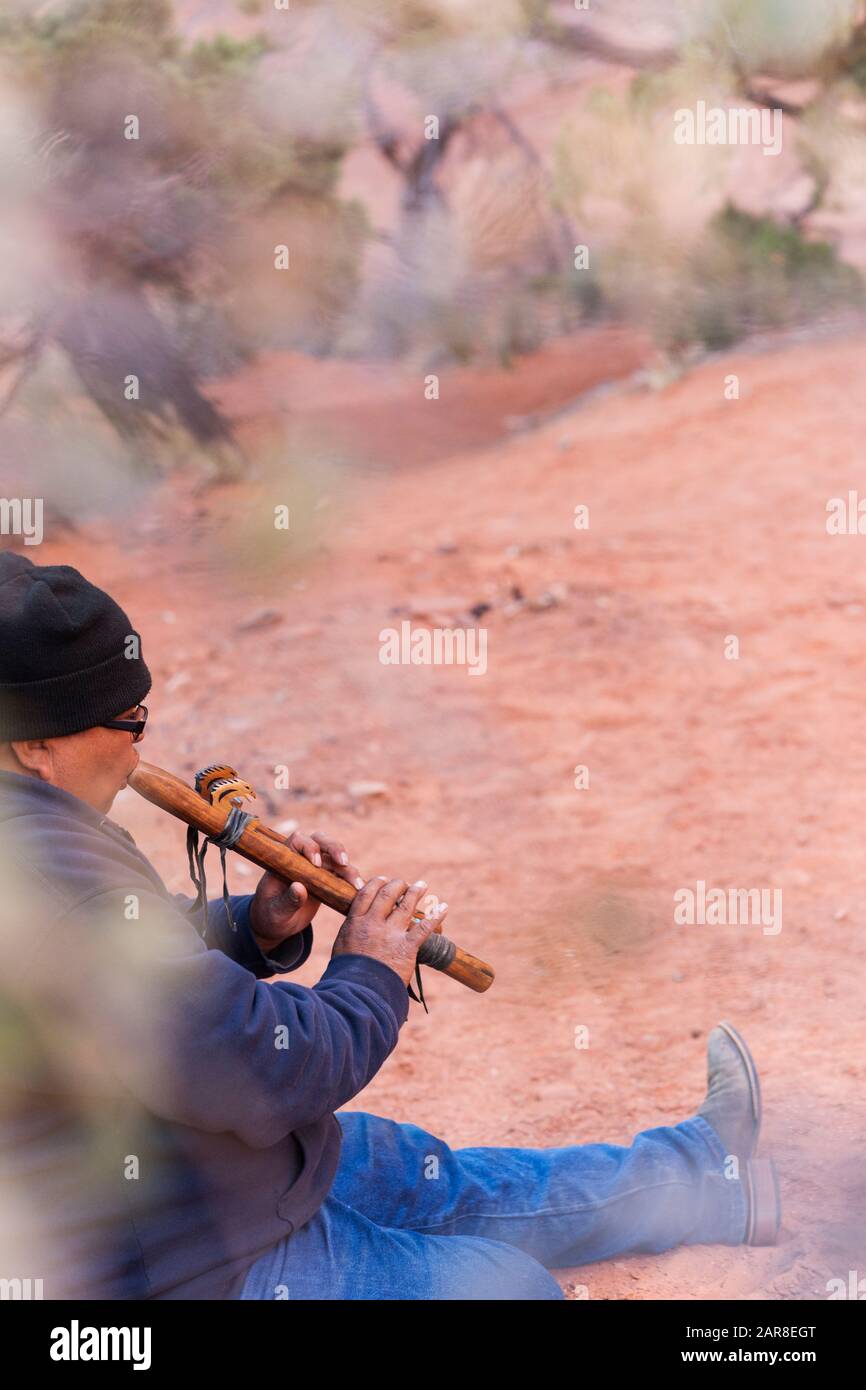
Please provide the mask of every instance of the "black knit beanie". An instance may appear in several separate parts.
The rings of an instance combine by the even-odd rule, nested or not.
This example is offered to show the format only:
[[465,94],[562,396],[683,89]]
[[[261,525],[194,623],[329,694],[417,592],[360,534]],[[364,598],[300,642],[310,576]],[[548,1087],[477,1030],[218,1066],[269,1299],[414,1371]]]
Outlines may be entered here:
[[23,556],[5,550],[0,553],[0,741],[60,737],[99,725],[142,701],[151,687],[150,672],[140,654],[140,640],[118,604],[69,565],[36,566]]

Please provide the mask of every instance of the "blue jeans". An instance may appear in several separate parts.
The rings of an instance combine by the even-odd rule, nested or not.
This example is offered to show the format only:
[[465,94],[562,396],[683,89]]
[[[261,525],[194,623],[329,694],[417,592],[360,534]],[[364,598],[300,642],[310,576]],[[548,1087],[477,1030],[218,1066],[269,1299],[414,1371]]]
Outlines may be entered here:
[[344,1145],[335,1182],[323,1205],[308,1224],[272,1248],[250,1268],[240,1297],[244,1299],[338,1300],[557,1299],[564,1295],[548,1270],[587,1263],[630,1252],[660,1252],[678,1244],[705,1243],[739,1244],[745,1235],[746,1205],[741,1183],[724,1176],[725,1146],[703,1117],[639,1133],[629,1148],[603,1144],[540,1149],[477,1147],[454,1150],[420,1128],[357,1112],[339,1113]]
[[744,1238],[746,1209],[740,1181],[724,1176],[725,1150],[717,1133],[699,1116],[667,1129],[644,1130],[627,1149],[613,1144],[576,1144],[566,1148],[451,1148],[424,1130],[354,1111],[339,1113],[344,1145],[334,1185],[315,1217],[255,1261],[239,1297],[355,1300],[359,1298],[563,1298],[562,1290],[548,1272],[632,1252],[670,1250],[671,1245],[712,1244],[737,1245]]

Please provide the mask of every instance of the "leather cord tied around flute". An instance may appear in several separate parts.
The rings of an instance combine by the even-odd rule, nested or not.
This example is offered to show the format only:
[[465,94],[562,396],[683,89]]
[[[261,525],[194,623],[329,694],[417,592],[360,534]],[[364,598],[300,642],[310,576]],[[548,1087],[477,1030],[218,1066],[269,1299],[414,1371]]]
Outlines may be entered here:
[[416,958],[415,975],[415,980],[417,987],[418,993],[416,994],[412,987],[411,983],[407,985],[407,990],[410,997],[416,1002],[420,1002],[425,1010],[425,1014],[429,1012],[424,995],[422,979],[420,971],[420,964]]
[[191,825],[187,829],[187,848],[190,876],[196,891],[196,898],[192,912],[202,908],[205,922],[207,918],[207,893],[205,859],[208,847],[212,844],[219,849],[223,880],[223,897],[228,923],[233,932],[237,927],[233,917],[227,882],[226,852],[235,846],[245,828],[255,817],[238,807],[233,807],[228,816],[224,827],[218,836],[206,837],[200,841],[200,834],[197,828]]

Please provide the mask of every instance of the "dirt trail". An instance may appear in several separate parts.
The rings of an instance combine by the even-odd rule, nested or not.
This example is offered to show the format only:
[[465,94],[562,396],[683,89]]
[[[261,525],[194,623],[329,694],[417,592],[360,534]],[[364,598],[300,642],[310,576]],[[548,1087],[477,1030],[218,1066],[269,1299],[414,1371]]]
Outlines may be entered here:
[[281,421],[309,435],[328,440],[334,449],[353,458],[356,468],[381,472],[383,466],[409,467],[499,442],[504,437],[555,415],[583,396],[624,381],[658,358],[649,337],[633,327],[605,324],[547,342],[536,351],[518,359],[512,371],[489,365],[447,366],[438,370],[439,396],[434,402],[425,398],[426,370],[390,361],[375,363],[310,358],[299,352],[266,353],[215,392],[225,412],[250,434]]
[[[705,1031],[727,1017],[750,1039],[765,1083],[765,1144],[780,1160],[785,1208],[784,1240],[775,1250],[693,1247],[565,1272],[595,1298],[826,1297],[826,1281],[864,1267],[863,1085],[866,745],[866,539],[826,535],[825,501],[861,484],[866,399],[851,387],[862,371],[862,337],[712,361],[666,390],[601,399],[536,431],[419,467],[332,481],[303,534],[290,533],[292,558],[250,578],[230,540],[273,504],[267,486],[223,489],[205,504],[177,485],[115,537],[94,533],[40,555],[78,563],[125,602],[141,628],[156,681],[145,756],[181,771],[226,757],[262,788],[274,763],[291,766],[292,792],[268,794],[267,814],[340,833],[364,870],[422,874],[449,903],[452,935],[497,966],[497,984],[483,999],[432,978],[430,1019],[414,1006],[398,1050],[358,1104],[440,1133],[452,1143],[554,1144],[629,1140],[640,1127],[687,1118],[703,1097]],[[487,602],[488,673],[479,679],[458,668],[380,665],[379,631],[402,620],[453,622]],[[771,936],[756,926],[673,926],[673,892],[701,878],[710,886],[783,889],[783,930]],[[182,830],[126,792],[115,809],[178,889],[185,881]],[[334,917],[322,911],[316,953],[298,978],[313,984],[327,959]],[[387,783],[386,795],[357,799],[347,785],[363,779]],[[510,413],[514,381],[501,375],[499,414]],[[724,399],[724,377],[738,372],[742,398]],[[575,505],[590,507],[590,530],[573,528]],[[229,545],[217,554],[211,515],[221,520]],[[575,765],[589,766],[590,788],[574,790]],[[725,637],[739,637],[739,660],[725,660]],[[417,433],[429,422],[430,402],[418,401]],[[589,1050],[574,1047],[577,1026],[589,1028]],[[353,424],[351,404],[339,411],[341,428]],[[236,892],[253,881],[236,866]]]

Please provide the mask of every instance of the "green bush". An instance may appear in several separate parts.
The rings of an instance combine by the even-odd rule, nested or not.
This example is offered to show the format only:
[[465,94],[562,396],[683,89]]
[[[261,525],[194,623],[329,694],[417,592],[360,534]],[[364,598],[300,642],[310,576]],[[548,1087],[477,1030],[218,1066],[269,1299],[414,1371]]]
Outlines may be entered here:
[[671,329],[672,347],[697,341],[711,349],[726,348],[749,333],[805,323],[864,301],[864,286],[858,271],[841,260],[828,242],[808,240],[796,226],[782,225],[768,217],[754,216],[729,204],[710,221],[705,236],[692,255],[679,311],[672,315]]

